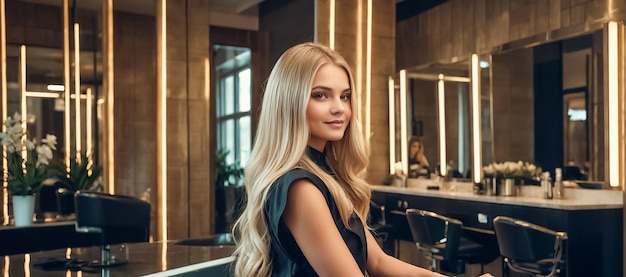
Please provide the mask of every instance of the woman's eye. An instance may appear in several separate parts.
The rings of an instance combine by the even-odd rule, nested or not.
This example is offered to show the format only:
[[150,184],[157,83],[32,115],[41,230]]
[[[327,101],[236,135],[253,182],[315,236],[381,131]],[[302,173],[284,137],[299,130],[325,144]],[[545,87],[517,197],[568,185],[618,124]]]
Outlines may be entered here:
[[312,97],[318,99],[323,99],[327,97],[324,93],[314,93],[313,92]]
[[349,100],[351,96],[350,94],[343,94],[341,97],[342,100]]

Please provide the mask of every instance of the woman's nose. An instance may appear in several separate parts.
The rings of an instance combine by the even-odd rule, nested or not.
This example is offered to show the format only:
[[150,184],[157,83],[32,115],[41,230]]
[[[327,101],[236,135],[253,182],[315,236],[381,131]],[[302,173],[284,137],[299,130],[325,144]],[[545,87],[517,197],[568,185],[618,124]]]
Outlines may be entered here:
[[339,114],[344,112],[345,110],[344,102],[342,101],[340,100],[342,99],[336,98],[338,99],[333,99],[331,106],[330,112],[333,114]]

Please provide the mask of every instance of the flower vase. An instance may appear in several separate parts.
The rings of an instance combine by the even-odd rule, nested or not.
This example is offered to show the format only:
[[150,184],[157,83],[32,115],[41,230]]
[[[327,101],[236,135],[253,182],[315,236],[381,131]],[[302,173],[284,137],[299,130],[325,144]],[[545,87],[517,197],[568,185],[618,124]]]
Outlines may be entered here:
[[13,213],[15,225],[17,227],[24,226],[28,226],[32,225],[35,205],[35,195],[14,195],[12,197]]
[[516,196],[517,194],[517,187],[515,184],[515,179],[513,178],[503,178],[505,179],[501,179],[500,190],[500,195],[503,196]]

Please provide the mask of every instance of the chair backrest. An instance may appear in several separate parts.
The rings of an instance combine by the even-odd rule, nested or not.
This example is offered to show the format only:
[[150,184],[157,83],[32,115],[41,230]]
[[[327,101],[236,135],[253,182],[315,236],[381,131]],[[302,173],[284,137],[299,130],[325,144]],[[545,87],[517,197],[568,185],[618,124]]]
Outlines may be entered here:
[[514,261],[525,262],[535,262],[544,259],[552,259],[559,260],[561,254],[563,243],[567,238],[567,234],[562,232],[556,232],[547,228],[531,223],[509,217],[497,216],[493,221],[500,252],[502,256]]
[[150,205],[149,203],[134,197],[122,195],[114,195],[100,192],[84,191],[78,191],[75,195],[76,225],[77,232],[96,232],[102,234],[102,244],[112,244],[128,242],[145,242],[149,240],[150,217]]
[[462,223],[460,220],[443,216],[433,212],[415,209],[406,209],[406,215],[413,239],[417,243],[423,246],[433,246],[445,244],[445,248],[440,254],[445,259],[451,259],[456,258],[458,251],[460,238],[462,231]]

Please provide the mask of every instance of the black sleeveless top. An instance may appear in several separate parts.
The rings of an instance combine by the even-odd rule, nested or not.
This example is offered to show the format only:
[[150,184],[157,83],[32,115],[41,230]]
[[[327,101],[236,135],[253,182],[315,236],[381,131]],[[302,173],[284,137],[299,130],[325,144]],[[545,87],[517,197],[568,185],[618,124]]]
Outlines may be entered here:
[[[269,230],[270,238],[270,254],[272,262],[272,276],[282,277],[303,276],[318,276],[298,246],[295,240],[282,218],[287,200],[288,187],[294,182],[301,179],[306,179],[312,182],[323,194],[336,226],[362,272],[364,275],[367,261],[367,247],[363,224],[358,216],[353,212],[349,220],[349,230],[342,222],[336,203],[327,187],[319,177],[310,172],[303,169],[292,169],[277,180],[269,190],[264,209]],[[325,154],[309,147],[308,152],[309,157],[326,172],[333,174],[325,162]]]

